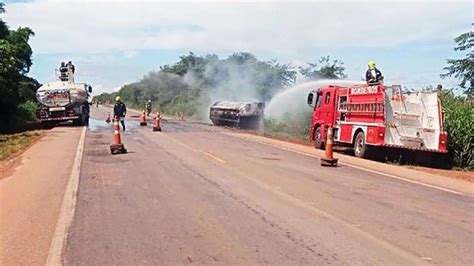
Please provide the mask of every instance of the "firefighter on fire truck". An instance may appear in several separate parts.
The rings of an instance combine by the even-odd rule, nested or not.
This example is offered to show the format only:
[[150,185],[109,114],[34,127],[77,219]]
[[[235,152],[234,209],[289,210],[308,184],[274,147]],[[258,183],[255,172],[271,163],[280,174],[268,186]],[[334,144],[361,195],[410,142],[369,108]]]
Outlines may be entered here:
[[376,84],[381,84],[383,80],[383,76],[380,70],[379,71],[376,67],[375,61],[371,60],[368,63],[368,69],[366,72],[366,80],[367,84],[371,85]]

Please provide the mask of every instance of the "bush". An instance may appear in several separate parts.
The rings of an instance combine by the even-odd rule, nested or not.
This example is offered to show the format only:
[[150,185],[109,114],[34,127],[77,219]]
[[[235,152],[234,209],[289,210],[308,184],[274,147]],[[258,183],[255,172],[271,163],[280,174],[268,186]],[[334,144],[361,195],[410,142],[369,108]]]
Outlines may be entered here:
[[20,118],[25,121],[35,121],[36,119],[36,113],[38,110],[38,104],[30,100],[31,101],[27,101],[19,105],[19,118]]
[[474,100],[463,96],[455,96],[452,91],[443,91],[441,97],[444,116],[444,125],[448,135],[448,147],[454,166],[471,170],[474,169]]
[[303,140],[307,140],[309,137],[309,133],[312,113],[311,110],[295,114],[285,113],[282,118],[278,119],[273,118],[265,119],[264,122],[264,131],[271,134],[290,137],[296,137]]

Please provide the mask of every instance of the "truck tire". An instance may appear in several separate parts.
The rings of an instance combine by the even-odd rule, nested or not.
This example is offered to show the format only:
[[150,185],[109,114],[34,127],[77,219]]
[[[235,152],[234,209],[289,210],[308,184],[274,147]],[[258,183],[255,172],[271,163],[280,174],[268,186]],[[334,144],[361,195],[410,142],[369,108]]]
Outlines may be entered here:
[[365,136],[364,132],[360,131],[356,136],[354,142],[354,153],[356,157],[363,158],[368,158],[368,147],[365,142]]
[[322,136],[321,127],[319,126],[315,128],[314,135],[314,147],[317,149],[324,149],[324,141],[322,140]]

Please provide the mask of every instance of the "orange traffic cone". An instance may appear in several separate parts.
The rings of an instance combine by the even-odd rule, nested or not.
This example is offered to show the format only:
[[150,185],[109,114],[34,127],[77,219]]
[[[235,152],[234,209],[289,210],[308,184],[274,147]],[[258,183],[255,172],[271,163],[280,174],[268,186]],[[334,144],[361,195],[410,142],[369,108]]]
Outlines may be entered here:
[[329,126],[327,132],[327,138],[325,150],[325,156],[320,159],[321,161],[321,165],[324,166],[329,166],[336,167],[337,165],[338,159],[333,157],[333,131],[332,126]]
[[161,125],[160,127],[161,117],[160,112],[157,112],[155,120],[155,126],[153,127],[153,131],[161,131]]
[[105,123],[110,123],[111,122],[110,113],[108,113],[107,117],[105,121],[107,122]]
[[127,153],[127,151],[124,147],[124,146],[121,142],[120,129],[119,124],[119,120],[117,116],[115,116],[114,119],[114,144],[110,145],[111,154],[116,154]]
[[140,126],[145,126],[147,125],[146,118],[146,113],[144,109],[141,117]]

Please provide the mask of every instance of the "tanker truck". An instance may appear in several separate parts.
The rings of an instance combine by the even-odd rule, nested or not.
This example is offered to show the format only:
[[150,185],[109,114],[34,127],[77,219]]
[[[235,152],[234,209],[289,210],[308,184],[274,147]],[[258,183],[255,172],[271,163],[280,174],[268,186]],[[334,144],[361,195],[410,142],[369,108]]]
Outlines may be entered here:
[[38,119],[44,127],[48,128],[52,127],[61,122],[72,121],[73,125],[80,126],[88,125],[89,119],[89,107],[90,95],[92,91],[92,87],[87,84],[74,82],[73,71],[68,71],[66,78],[63,75],[59,76],[57,81],[50,82],[43,85],[37,90],[36,97],[41,106],[37,114]]

